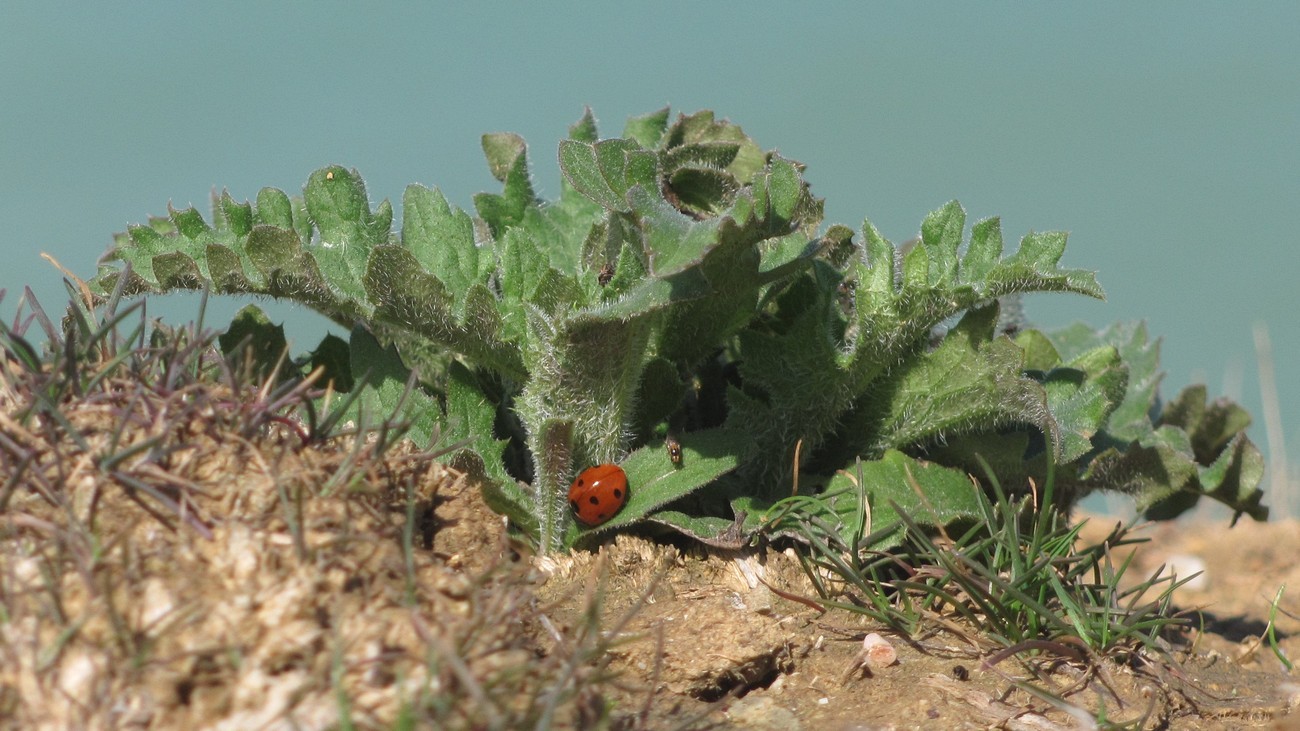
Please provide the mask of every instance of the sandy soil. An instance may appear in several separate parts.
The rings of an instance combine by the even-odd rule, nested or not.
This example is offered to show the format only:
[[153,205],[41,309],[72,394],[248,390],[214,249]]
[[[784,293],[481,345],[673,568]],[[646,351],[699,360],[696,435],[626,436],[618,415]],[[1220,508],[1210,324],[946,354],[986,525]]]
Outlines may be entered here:
[[[648,714],[671,728],[672,722],[693,715],[724,727],[778,729],[918,729],[1001,728],[1042,729],[1088,727],[1079,717],[1104,711],[1109,721],[1148,728],[1215,729],[1270,727],[1285,717],[1300,689],[1261,639],[1273,598],[1281,585],[1297,586],[1300,525],[1291,522],[1270,524],[1174,524],[1151,527],[1152,542],[1141,547],[1135,561],[1149,574],[1174,559],[1184,568],[1202,560],[1204,575],[1179,593],[1179,605],[1198,627],[1187,636],[1190,647],[1173,655],[1177,663],[1139,668],[1110,666],[1091,678],[1064,664],[1048,677],[1052,688],[1080,711],[1077,718],[1022,689],[1030,674],[1010,660],[987,668],[959,637],[943,634],[913,639],[897,637],[846,611],[821,612],[773,593],[763,582],[794,595],[815,596],[796,561],[788,554],[708,555],[623,536],[604,548],[599,556],[574,556],[539,591],[543,597],[571,597],[556,610],[561,617],[577,611],[576,580],[606,570],[605,615],[616,618],[642,596],[646,604],[620,630],[630,638],[614,664],[655,689]],[[1300,656],[1300,602],[1292,594],[1279,603],[1291,616],[1278,616],[1279,646],[1290,657]],[[862,667],[863,636],[881,632],[897,651],[897,662],[887,667]],[[1093,517],[1087,533],[1104,538],[1106,519]]]
[[[42,434],[13,431],[9,437],[39,456],[0,514],[0,728],[232,729],[604,727],[616,728],[877,729],[1085,728],[1095,714],[1133,727],[1187,729],[1300,728],[1289,713],[1300,689],[1261,638],[1275,594],[1287,585],[1276,621],[1280,649],[1300,658],[1300,524],[1176,524],[1155,526],[1135,561],[1149,573],[1164,563],[1204,567],[1204,580],[1180,590],[1178,605],[1192,620],[1186,646],[1166,661],[1083,670],[1060,662],[1035,684],[1066,700],[1064,706],[1034,692],[1028,668],[1012,659],[988,666],[957,633],[900,638],[848,611],[818,609],[808,580],[790,551],[726,553],[623,535],[594,552],[538,563],[520,554],[471,484],[427,457],[401,447],[375,459],[346,442],[305,449],[287,429],[249,441],[188,421],[165,460],[103,473],[68,444],[44,444]],[[181,520],[161,520],[157,501],[120,478],[127,475],[160,495],[185,496]],[[895,662],[864,663],[863,638],[874,631],[893,648]],[[95,406],[69,416],[95,448]],[[1088,533],[1104,535],[1104,520],[1093,518]]]

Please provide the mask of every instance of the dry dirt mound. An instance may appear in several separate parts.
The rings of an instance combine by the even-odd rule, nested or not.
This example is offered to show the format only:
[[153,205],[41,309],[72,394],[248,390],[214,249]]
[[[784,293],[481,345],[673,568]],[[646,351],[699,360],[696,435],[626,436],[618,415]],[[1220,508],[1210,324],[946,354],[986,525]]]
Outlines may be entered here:
[[[347,437],[307,446],[289,426],[240,437],[220,428],[218,414],[234,397],[213,387],[129,405],[108,421],[101,403],[69,406],[69,424],[42,431],[5,423],[5,438],[30,460],[6,463],[0,519],[0,718],[7,728],[389,728],[406,725],[446,728],[586,727],[649,728],[1072,728],[1081,720],[1032,691],[1025,668],[1009,660],[987,668],[956,632],[899,638],[847,611],[821,611],[796,559],[787,551],[724,554],[624,535],[598,551],[539,564],[514,556],[500,519],[486,510],[474,489],[424,454]],[[1174,556],[1197,557],[1207,566],[1206,583],[1183,590],[1179,604],[1198,613],[1190,651],[1176,653],[1177,663],[1086,670],[1060,664],[1046,677],[1047,687],[1074,707],[1150,728],[1221,729],[1268,726],[1289,711],[1297,686],[1260,638],[1279,585],[1296,586],[1300,526],[1284,525],[1162,525],[1137,560],[1154,565]],[[1300,657],[1295,594],[1283,596],[1277,622],[1282,650]],[[93,458],[111,438],[156,446],[107,470]],[[863,637],[880,632],[898,656],[890,665],[863,663]],[[181,407],[196,415],[158,432],[158,414]],[[126,408],[143,409],[128,431],[110,429]]]

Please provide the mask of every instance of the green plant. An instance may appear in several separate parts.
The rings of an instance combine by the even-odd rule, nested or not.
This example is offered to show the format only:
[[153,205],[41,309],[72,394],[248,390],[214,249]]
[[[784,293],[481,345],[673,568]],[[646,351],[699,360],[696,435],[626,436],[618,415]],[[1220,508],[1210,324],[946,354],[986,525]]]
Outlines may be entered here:
[[[404,409],[418,437],[439,429],[469,444],[452,458],[478,475],[489,503],[546,552],[568,547],[601,532],[648,520],[714,543],[737,545],[755,535],[775,501],[790,493],[790,469],[804,473],[801,494],[816,495],[836,471],[861,456],[886,472],[920,456],[936,465],[916,472],[924,492],[950,505],[936,520],[977,517],[975,497],[952,488],[980,454],[1007,485],[1022,486],[1051,460],[1058,464],[1060,509],[1095,489],[1124,490],[1152,515],[1174,516],[1205,494],[1259,518],[1260,454],[1242,434],[1244,411],[1189,394],[1157,410],[1155,352],[1140,327],[1044,334],[1025,328],[1013,340],[998,328],[999,299],[1036,290],[1103,296],[1092,272],[1059,268],[1064,233],[1032,233],[1006,258],[997,218],[976,222],[964,247],[965,211],[953,201],[926,217],[916,246],[896,248],[866,222],[861,242],[843,225],[821,231],[822,201],[811,195],[800,164],[759,148],[739,127],[704,111],[670,120],[666,109],[629,121],[621,138],[600,140],[590,112],[571,128],[558,153],[564,180],[558,201],[541,202],[530,184],[525,143],[516,134],[485,135],[482,148],[503,192],[475,196],[476,218],[448,203],[440,191],[412,184],[404,195],[400,232],[392,232],[393,208],[386,200],[372,209],[360,175],[336,165],[312,173],[300,199],[264,188],[254,204],[216,195],[211,225],[191,207],[121,233],[91,285],[96,291],[138,293],[207,287],[219,293],[269,295],[306,303],[353,331],[346,348],[339,339],[312,354],[339,386],[368,372],[362,406]],[[631,500],[613,520],[588,531],[575,526],[565,501],[569,482],[580,468],[619,461],[632,483]],[[683,458],[677,466],[660,445],[666,435],[679,441]],[[887,498],[898,485],[872,481],[867,491]],[[963,312],[962,320],[945,334],[935,328]],[[409,389],[413,368],[423,388]]]
[[[957,534],[941,529],[937,537],[921,525],[945,522],[925,496],[910,473],[905,480],[924,502],[907,509],[891,501],[884,526],[869,522],[851,542],[819,515],[820,503],[799,498],[782,500],[773,510],[771,529],[797,534],[812,550],[803,558],[807,572],[824,598],[843,597],[826,603],[866,615],[912,637],[934,628],[961,633],[989,668],[1014,655],[1045,653],[1053,659],[1065,658],[1094,669],[1102,657],[1164,656],[1161,638],[1166,631],[1188,623],[1170,611],[1174,590],[1193,577],[1175,579],[1159,572],[1126,588],[1121,586],[1135,554],[1129,553],[1117,566],[1112,560],[1113,551],[1148,540],[1129,537],[1130,526],[1118,524],[1103,541],[1080,546],[1081,522],[1071,525],[1062,512],[1038,508],[1054,501],[1055,480],[1049,478],[1041,492],[1011,499],[992,477],[993,498],[974,490],[979,519]],[[867,472],[861,463],[851,474],[860,504],[866,505]],[[864,516],[876,517],[880,513],[864,508]]]
[[1267,627],[1264,633],[1270,648],[1283,667],[1290,673],[1294,671],[1294,663],[1287,657],[1285,652],[1279,645],[1275,625],[1280,603],[1281,603],[1286,587],[1283,583],[1279,588],[1270,604],[1270,608]]

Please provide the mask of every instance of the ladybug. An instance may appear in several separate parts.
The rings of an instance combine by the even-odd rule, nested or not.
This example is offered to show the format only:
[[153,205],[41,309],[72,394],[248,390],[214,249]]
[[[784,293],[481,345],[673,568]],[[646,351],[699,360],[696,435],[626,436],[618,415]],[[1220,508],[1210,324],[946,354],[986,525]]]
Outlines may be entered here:
[[665,447],[671,462],[676,467],[681,467],[683,460],[683,455],[680,443],[674,437],[670,436],[665,440]]
[[628,496],[628,482],[624,470],[615,464],[601,464],[583,470],[573,482],[568,494],[569,502],[579,522],[587,526],[597,526],[610,520],[625,504]]

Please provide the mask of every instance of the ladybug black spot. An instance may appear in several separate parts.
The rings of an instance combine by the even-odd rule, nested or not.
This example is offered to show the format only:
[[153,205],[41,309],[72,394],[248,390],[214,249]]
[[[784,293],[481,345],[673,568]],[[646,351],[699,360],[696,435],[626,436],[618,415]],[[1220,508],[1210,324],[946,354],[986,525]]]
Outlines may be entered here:
[[616,499],[620,499],[624,496],[622,490],[616,489],[614,491],[614,496]]
[[593,505],[600,505],[600,501],[598,496],[593,495],[588,498],[589,503]]

